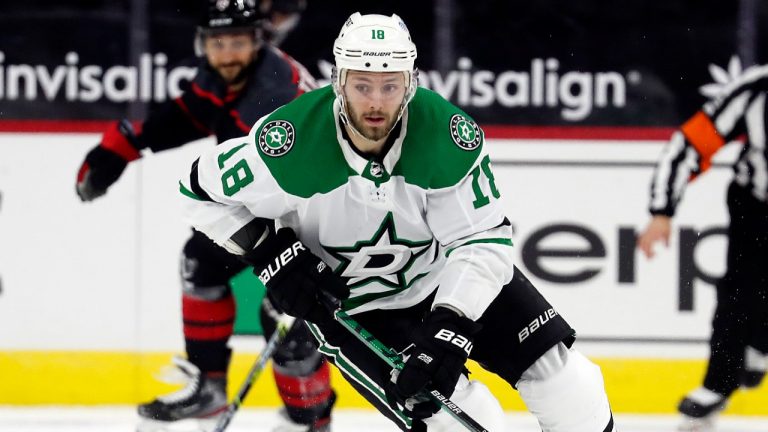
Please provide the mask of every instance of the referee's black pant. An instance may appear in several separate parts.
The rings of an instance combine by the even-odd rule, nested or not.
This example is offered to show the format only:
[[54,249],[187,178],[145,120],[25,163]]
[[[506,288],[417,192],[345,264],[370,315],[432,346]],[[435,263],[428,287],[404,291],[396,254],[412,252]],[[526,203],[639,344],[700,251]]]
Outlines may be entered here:
[[710,359],[703,386],[722,395],[728,396],[739,387],[744,369],[744,349],[748,345],[768,354],[768,204],[752,196],[749,190],[734,183],[729,187],[727,200],[730,214],[728,233],[727,270],[717,286],[717,305],[712,323],[711,350]]

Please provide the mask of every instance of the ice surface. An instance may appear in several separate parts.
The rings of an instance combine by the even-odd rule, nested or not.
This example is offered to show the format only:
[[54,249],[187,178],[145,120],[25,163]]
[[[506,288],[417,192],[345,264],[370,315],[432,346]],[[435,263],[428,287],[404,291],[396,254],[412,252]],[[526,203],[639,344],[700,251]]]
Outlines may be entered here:
[[[36,408],[2,406],[0,410],[0,432],[135,432],[139,420],[134,407],[62,408],[56,407]],[[397,432],[398,430],[385,419],[373,411],[343,409],[334,414],[333,432],[361,432],[364,427],[365,432]],[[644,415],[616,415],[616,422],[621,432],[674,432],[679,420],[675,415],[656,416]],[[247,408],[239,412],[227,430],[229,432],[268,432],[276,423],[278,418],[274,410],[253,409]],[[725,416],[717,424],[716,432],[768,432],[768,417],[745,417]],[[529,413],[511,412],[508,416],[508,430],[515,432],[540,432],[535,420]],[[198,430],[193,422],[174,424],[167,432],[190,432]],[[457,431],[463,430],[457,426]]]

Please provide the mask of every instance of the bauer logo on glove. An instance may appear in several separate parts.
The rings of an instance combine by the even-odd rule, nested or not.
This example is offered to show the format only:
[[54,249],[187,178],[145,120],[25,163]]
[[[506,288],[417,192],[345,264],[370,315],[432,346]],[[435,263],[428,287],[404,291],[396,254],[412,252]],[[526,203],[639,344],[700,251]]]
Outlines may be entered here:
[[[306,251],[305,246],[300,241],[296,241],[293,245],[283,251],[274,259],[273,263],[268,264],[258,275],[258,277],[262,283],[266,285],[272,278],[291,261],[299,255],[299,251]],[[318,266],[318,271],[322,271]]]
[[270,237],[254,249],[242,257],[254,267],[254,271],[267,288],[267,295],[273,304],[289,315],[315,323],[333,320],[332,312],[324,300],[329,296],[336,300],[343,300],[349,297],[350,292],[343,279],[333,273],[332,269],[301,242],[291,228],[281,228],[275,235]]
[[452,343],[462,349],[467,353],[467,356],[469,356],[473,347],[473,345],[471,341],[465,337],[450,330],[446,329],[440,329],[434,337],[437,339]]

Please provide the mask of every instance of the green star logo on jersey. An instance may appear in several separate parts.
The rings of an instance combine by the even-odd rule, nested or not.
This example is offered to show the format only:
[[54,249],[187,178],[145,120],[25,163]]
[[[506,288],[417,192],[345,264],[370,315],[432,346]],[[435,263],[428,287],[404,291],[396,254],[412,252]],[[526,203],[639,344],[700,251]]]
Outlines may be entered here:
[[263,153],[269,156],[276,157],[284,155],[292,148],[294,141],[294,127],[290,122],[283,120],[277,120],[269,122],[263,126],[259,135],[258,142],[259,146]]
[[450,124],[450,131],[452,139],[458,146],[464,150],[470,151],[479,147],[481,140],[481,133],[477,125],[460,114],[456,114],[451,117]]
[[[322,246],[326,251],[342,263],[335,271],[340,276],[349,278],[348,286],[352,289],[376,282],[399,291],[406,289],[415,281],[426,274],[414,275],[408,280],[406,274],[416,260],[429,250],[433,240],[413,241],[398,237],[392,213],[386,215],[378,228],[370,239],[358,241],[353,247],[336,247]],[[381,297],[391,295],[391,292],[366,294],[352,300],[362,303]]]

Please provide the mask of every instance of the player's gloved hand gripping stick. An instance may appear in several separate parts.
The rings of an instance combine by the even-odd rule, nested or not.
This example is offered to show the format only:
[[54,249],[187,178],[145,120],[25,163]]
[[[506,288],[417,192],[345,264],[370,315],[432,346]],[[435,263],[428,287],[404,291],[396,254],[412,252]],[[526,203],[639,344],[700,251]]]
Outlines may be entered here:
[[393,409],[397,409],[396,403],[405,407],[407,415],[412,418],[426,418],[439,411],[441,404],[432,403],[429,399],[423,400],[418,395],[426,388],[433,389],[446,396],[451,396],[462,373],[466,370],[465,365],[473,346],[473,337],[481,329],[481,325],[446,307],[439,306],[426,315],[422,323],[413,332],[411,336],[412,345],[407,349],[407,359],[402,370],[395,370],[391,381],[385,385],[386,395]]
[[341,278],[333,273],[332,269],[318,257],[311,252],[297,237],[291,228],[282,228],[270,236],[255,248],[246,253],[243,258],[254,267],[254,271],[267,289],[267,295],[272,303],[285,313],[312,322],[319,323],[332,319],[322,301],[325,293],[339,299],[349,298],[349,289]]
[[[390,366],[395,369],[402,371],[406,364],[399,353],[392,349],[386,346],[364,328],[353,318],[340,308],[340,302],[336,299],[334,299],[329,296],[325,296],[324,301],[325,305],[331,309],[336,320],[347,329]],[[446,411],[471,432],[488,432],[487,430],[441,392],[437,390],[423,390],[417,397],[423,396],[429,398],[442,409]]]
[[[330,267],[308,249],[289,228],[282,228],[242,257],[254,267],[256,273],[267,288],[267,293],[272,303],[288,314],[315,323],[323,323],[333,318],[339,322],[382,359],[392,368],[402,371],[406,364],[399,353],[385,346],[340,308],[340,301],[349,297],[349,289],[340,277],[334,274]],[[439,352],[444,359],[435,362],[435,366],[420,369],[411,367],[409,380],[419,381],[418,388],[412,389],[396,386],[392,390],[394,399],[404,399],[415,394],[415,399],[432,400],[436,406],[448,412],[471,432],[488,432],[444,394],[447,390],[420,390],[428,382],[439,381],[451,384],[450,392],[458,377],[468,356],[468,346],[447,349],[421,340],[417,337],[416,349],[430,349]],[[450,310],[432,312],[425,322],[426,326],[445,324],[445,312],[459,316]],[[450,327],[461,334],[474,334],[474,323],[467,324],[460,319],[457,327]],[[437,410],[430,407],[428,413],[416,413],[424,418]]]

